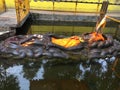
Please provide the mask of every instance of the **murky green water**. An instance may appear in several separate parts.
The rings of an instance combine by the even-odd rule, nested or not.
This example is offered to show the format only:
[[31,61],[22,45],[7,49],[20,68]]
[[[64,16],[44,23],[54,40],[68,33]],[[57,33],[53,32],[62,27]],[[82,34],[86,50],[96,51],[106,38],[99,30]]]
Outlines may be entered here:
[[[86,60],[85,60],[81,58],[80,59],[76,61],[70,60],[66,61],[66,59],[52,58],[46,58],[48,57],[33,59],[13,60],[6,57],[7,58],[0,58],[0,90],[120,90],[120,59],[118,58],[113,57],[104,59]],[[33,22],[32,25],[30,25],[26,24],[25,27],[17,29],[24,34],[46,33],[50,32],[58,34],[71,35],[78,35],[86,32],[90,32],[94,30],[94,26],[86,26],[88,27],[83,26],[69,25],[65,25],[63,22],[63,25],[52,25],[54,24],[47,25],[43,24],[35,25]],[[108,33],[114,36],[116,35],[116,31],[116,27],[109,27],[104,29],[104,33]],[[23,30],[25,31],[23,33],[22,29]],[[117,34],[118,37],[120,35],[118,34]]]

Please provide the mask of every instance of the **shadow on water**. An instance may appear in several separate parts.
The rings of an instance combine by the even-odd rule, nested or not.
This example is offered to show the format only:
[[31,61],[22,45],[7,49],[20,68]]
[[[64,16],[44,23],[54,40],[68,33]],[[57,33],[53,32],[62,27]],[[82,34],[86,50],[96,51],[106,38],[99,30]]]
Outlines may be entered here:
[[[17,60],[18,59],[14,60],[11,58],[6,58],[1,58],[0,61],[0,90],[120,90],[120,59],[114,57],[102,59],[98,59],[92,60],[93,61],[87,60],[79,59],[79,61],[67,60],[68,59],[50,58],[45,58],[47,57],[34,59],[30,58],[21,59]],[[28,21],[29,23],[30,24],[26,23],[22,27],[17,29],[17,33],[15,34],[27,34],[44,33],[48,33],[48,31],[51,31],[52,33],[61,34],[71,35],[71,31],[72,33],[74,30],[74,34],[80,34],[84,32],[90,32],[92,31],[94,27],[76,26],[74,24],[74,29],[73,26],[69,25],[61,25],[61,24],[53,26],[53,24],[49,25],[42,25],[42,21],[38,26],[30,22],[32,21]],[[115,28],[110,27],[106,28],[104,32],[107,33],[109,32],[110,34],[114,35],[114,31],[117,29]],[[53,29],[54,27],[54,31],[53,33]]]

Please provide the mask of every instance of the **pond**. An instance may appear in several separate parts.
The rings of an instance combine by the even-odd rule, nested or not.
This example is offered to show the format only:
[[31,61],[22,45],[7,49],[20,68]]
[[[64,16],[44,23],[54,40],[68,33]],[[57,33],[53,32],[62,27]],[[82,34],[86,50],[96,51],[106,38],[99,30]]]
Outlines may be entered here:
[[[6,56],[5,58],[1,57],[0,60],[0,90],[119,90],[120,88],[120,58],[114,57],[102,59],[87,60],[83,58],[79,58],[78,60],[72,60],[57,58],[51,58],[45,57],[34,59],[30,58],[20,59],[15,59],[15,60]],[[58,23],[39,22],[39,24],[33,23],[31,21],[27,21],[31,23],[27,23],[22,27],[17,29],[17,34],[33,34],[40,33],[38,34],[48,33],[52,33],[70,36],[73,35],[78,35],[86,32],[90,32],[94,30],[94,26],[81,26],[73,24],[65,23]],[[116,31],[116,27],[108,27],[103,30],[104,33],[111,34],[115,39]],[[119,34],[117,34],[117,37],[119,37]]]

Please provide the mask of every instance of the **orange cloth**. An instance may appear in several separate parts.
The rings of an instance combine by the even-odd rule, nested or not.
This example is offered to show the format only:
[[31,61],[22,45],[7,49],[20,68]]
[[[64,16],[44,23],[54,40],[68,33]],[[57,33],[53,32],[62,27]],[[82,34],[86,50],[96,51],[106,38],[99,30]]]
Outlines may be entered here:
[[62,46],[66,48],[67,48],[74,46],[78,46],[76,45],[80,44],[81,41],[80,40],[81,38],[77,36],[73,36],[68,38],[57,39],[53,37],[52,38],[52,43]]
[[91,38],[90,36],[89,42],[99,41],[100,40],[104,41],[105,40],[103,36],[102,35],[102,34],[96,32],[92,32],[94,33],[91,33]]

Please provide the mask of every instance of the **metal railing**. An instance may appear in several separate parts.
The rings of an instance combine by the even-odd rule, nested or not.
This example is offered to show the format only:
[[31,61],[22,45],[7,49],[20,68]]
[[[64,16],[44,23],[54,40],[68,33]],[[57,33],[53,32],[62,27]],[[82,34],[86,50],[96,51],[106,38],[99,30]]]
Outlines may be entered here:
[[[84,13],[83,12],[87,13],[91,12],[89,13],[97,13],[95,12],[99,13],[101,6],[104,0],[30,0],[30,5],[31,9],[44,10],[48,10],[61,11],[65,11],[72,12],[70,11],[75,12],[80,12]],[[114,12],[115,11],[120,12],[119,7],[120,9],[120,1],[118,0],[108,0],[109,2],[109,6],[111,7],[108,7],[108,11],[110,12]]]
[[[76,12],[81,12],[90,13],[88,12],[93,13],[99,13],[101,6],[103,1],[106,1],[104,0],[26,0],[30,2],[30,9],[44,10],[61,11]],[[108,0],[109,2],[108,12],[120,12],[119,7],[120,9],[120,0]],[[7,7],[10,8],[15,8],[13,2],[14,4],[14,0],[6,0]],[[18,1],[23,1],[27,2],[24,0],[20,0]]]
[[[15,1],[11,0],[14,1],[11,3],[15,3],[13,5],[15,4],[15,7],[13,6],[16,10],[17,22],[20,23],[26,16],[27,14],[28,16],[29,10],[30,9],[46,10],[56,11],[60,11],[73,12],[78,13],[76,12],[89,13],[100,13],[100,10],[102,3],[104,0],[13,0]],[[120,9],[120,1],[118,0],[109,0],[108,12],[115,12],[119,13],[120,12],[119,7]],[[6,8],[5,4],[5,0],[0,0],[0,12],[4,12],[6,9],[4,8]]]

